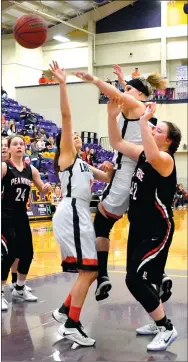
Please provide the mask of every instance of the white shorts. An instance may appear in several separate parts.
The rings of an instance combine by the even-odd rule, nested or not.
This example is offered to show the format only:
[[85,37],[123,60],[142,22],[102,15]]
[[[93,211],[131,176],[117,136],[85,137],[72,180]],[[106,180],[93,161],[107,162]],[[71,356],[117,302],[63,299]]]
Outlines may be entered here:
[[70,272],[76,272],[79,270],[83,270],[98,271],[98,264],[96,248],[96,238],[94,228],[90,211],[89,204],[81,199],[69,198],[65,197],[59,204],[53,217],[53,228],[54,234],[56,239],[60,245],[62,256],[63,258],[62,263],[63,271]]
[[121,169],[117,169],[111,182],[104,191],[103,196],[102,203],[106,216],[113,217],[117,219],[121,218],[124,213],[128,210],[129,204],[129,198],[131,182],[134,171],[137,163],[133,160],[129,159],[128,161],[121,164]]

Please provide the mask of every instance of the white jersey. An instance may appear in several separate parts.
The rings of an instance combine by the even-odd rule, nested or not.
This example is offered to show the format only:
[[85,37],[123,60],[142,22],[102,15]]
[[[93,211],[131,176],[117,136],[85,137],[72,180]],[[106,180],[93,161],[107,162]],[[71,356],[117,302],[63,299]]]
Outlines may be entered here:
[[[141,132],[140,123],[140,119],[129,119],[124,116],[123,113],[121,113],[118,123],[121,133],[123,139],[132,143],[140,145],[142,144]],[[115,162],[116,168],[120,167],[120,163],[121,164],[124,162],[132,162],[129,157],[126,156],[119,152],[116,153],[116,158]]]
[[74,163],[63,171],[59,173],[59,177],[61,184],[61,189],[63,197],[63,198],[68,197],[74,198],[76,199],[80,199],[89,203],[91,202],[92,193],[91,190],[93,183],[94,180],[93,173],[89,165],[78,156],[76,156]]

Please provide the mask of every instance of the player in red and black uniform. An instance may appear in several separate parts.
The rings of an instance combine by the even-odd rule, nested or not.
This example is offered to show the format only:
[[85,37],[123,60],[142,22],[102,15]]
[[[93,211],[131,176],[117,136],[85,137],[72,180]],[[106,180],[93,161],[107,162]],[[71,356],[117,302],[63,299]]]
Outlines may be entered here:
[[177,338],[177,332],[171,322],[166,316],[158,293],[153,285],[160,285],[161,283],[166,262],[174,231],[174,222],[171,208],[177,184],[175,160],[173,156],[179,146],[181,139],[181,132],[175,125],[169,122],[160,122],[153,131],[149,130],[147,122],[154,114],[156,108],[155,104],[150,105],[140,120],[142,140],[143,147],[128,142],[122,139],[117,125],[116,118],[120,111],[119,99],[115,99],[108,104],[109,126],[109,136],[112,147],[134,159],[138,162],[132,179],[130,193],[130,204],[128,214],[130,225],[128,240],[127,255],[127,268],[126,283],[128,288],[132,294],[141,304],[153,319],[153,323],[137,329],[137,334],[156,334],[156,337],[148,344],[147,349],[155,351],[164,350]]
[[35,301],[38,299],[25,288],[25,282],[33,257],[33,248],[31,231],[27,214],[26,207],[32,182],[33,182],[38,189],[45,194],[48,193],[51,188],[50,184],[44,184],[40,178],[38,170],[34,167],[30,166],[23,162],[23,157],[25,150],[25,143],[21,136],[13,136],[8,141],[8,145],[10,156],[9,160],[2,163],[2,185],[3,189],[2,194],[2,232],[2,237],[8,248],[8,254],[3,256],[2,265],[2,310],[8,310],[8,305],[4,297],[4,288],[11,266],[16,258],[19,258],[18,269],[18,277],[16,285],[12,293],[13,298],[15,299],[31,301]]

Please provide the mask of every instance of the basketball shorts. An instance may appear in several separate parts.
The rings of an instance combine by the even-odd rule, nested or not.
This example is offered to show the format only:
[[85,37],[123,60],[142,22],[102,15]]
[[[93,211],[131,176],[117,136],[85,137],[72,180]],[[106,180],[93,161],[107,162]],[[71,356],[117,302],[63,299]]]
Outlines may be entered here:
[[132,274],[138,273],[139,274],[153,284],[160,284],[162,279],[168,255],[169,248],[171,244],[174,232],[174,223],[173,219],[163,219],[158,223],[157,220],[153,226],[148,222],[147,226],[140,225],[136,222],[137,223],[130,223],[129,234],[128,238],[127,251],[127,272],[130,272]]
[[62,264],[63,271],[68,272],[78,272],[78,270],[97,271],[98,269],[98,264],[96,248],[96,238],[94,228],[90,211],[89,204],[81,199],[69,198],[68,197],[63,199],[57,207],[56,211],[53,217],[53,229],[55,237],[59,244],[61,249],[62,259],[63,257]]
[[102,205],[105,212],[106,216],[115,217],[113,218],[117,219],[121,218],[124,213],[128,210],[129,204],[129,196],[132,176],[134,172],[136,165],[136,161],[129,159],[129,161],[121,163],[121,169],[115,170],[113,177],[110,183],[104,191],[102,199]]
[[24,258],[27,252],[32,253],[33,253],[32,237],[28,216],[24,214],[25,215],[19,215],[19,218],[16,217],[10,218],[2,216],[2,226],[1,230],[2,238],[6,243],[8,249],[8,253],[9,255],[10,253],[13,258]]

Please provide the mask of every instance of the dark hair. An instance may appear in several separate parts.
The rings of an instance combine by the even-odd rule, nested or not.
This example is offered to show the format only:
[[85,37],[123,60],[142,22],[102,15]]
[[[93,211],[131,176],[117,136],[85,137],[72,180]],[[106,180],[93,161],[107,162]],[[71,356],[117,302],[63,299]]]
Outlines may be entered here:
[[14,123],[10,125],[10,129],[12,132],[12,129],[14,126],[16,131],[16,127]]
[[8,146],[9,148],[11,144],[13,139],[15,138],[19,138],[23,140],[23,141],[25,145],[25,141],[24,138],[20,135],[15,135],[8,138]]
[[60,131],[56,138],[56,151],[54,161],[54,169],[57,176],[58,176],[58,175],[60,168],[58,164],[58,162],[60,154],[60,145],[61,137],[61,133]]
[[164,123],[166,123],[168,127],[168,138],[172,141],[170,145],[168,150],[171,155],[173,155],[177,150],[180,144],[182,136],[180,129],[174,124],[171,122],[164,121]]

